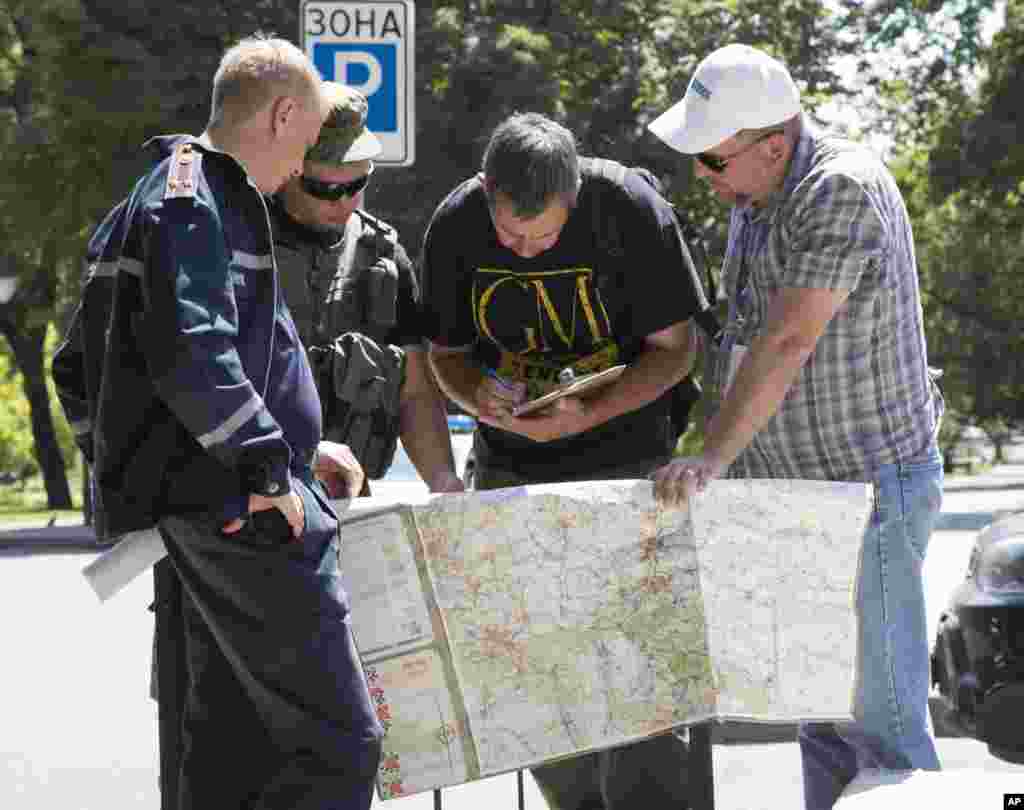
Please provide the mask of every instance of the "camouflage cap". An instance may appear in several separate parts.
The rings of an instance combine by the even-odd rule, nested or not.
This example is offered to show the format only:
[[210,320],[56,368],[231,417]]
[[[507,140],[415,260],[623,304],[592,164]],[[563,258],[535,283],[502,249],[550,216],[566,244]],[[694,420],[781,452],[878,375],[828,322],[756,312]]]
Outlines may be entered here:
[[368,105],[366,97],[357,91],[340,83],[325,81],[323,85],[323,93],[329,101],[331,111],[323,125],[317,143],[305,155],[306,162],[337,164],[350,163],[376,157],[383,149],[375,135],[366,128]]

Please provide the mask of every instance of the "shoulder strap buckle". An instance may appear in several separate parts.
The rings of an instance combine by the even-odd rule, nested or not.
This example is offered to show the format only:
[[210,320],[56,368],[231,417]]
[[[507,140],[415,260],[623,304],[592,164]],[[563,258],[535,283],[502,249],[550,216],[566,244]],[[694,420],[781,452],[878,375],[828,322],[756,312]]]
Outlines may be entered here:
[[625,165],[617,161],[604,158],[594,157],[589,159],[591,168],[595,175],[607,179],[620,186],[624,183],[627,169]]
[[194,149],[192,144],[186,141],[178,144],[174,149],[168,170],[164,199],[183,198],[190,198],[195,196],[198,179],[198,170],[202,155]]

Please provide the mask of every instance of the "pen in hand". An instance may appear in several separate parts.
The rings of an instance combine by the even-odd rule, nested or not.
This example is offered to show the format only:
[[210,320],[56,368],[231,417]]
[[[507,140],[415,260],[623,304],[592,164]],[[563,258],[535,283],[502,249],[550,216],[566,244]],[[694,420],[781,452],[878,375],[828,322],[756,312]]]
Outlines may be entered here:
[[505,379],[495,369],[484,366],[482,370],[485,377],[494,381],[496,385],[487,387],[492,405],[497,405],[505,415],[510,415],[512,407],[524,401],[526,397],[526,383]]
[[494,380],[507,390],[514,391],[523,386],[523,384],[514,382],[506,379],[499,374],[495,369],[488,367],[484,367],[483,371],[486,376]]

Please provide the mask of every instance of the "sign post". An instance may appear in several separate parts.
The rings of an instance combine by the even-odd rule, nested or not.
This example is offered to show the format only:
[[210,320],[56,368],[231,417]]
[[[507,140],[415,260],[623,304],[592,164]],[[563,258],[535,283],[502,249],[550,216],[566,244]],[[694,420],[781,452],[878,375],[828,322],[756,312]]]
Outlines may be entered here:
[[343,2],[339,0],[300,0],[300,29],[303,49],[325,80],[334,81],[357,89],[367,97],[369,105],[367,126],[380,140],[384,151],[375,161],[381,165],[408,166],[413,164],[415,156],[415,13],[413,0],[363,0],[359,2]]

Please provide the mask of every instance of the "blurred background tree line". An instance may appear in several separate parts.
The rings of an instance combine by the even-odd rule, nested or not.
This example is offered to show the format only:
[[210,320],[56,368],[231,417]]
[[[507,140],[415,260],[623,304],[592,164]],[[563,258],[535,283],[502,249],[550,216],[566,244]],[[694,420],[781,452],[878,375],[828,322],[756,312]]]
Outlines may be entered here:
[[[396,226],[414,256],[433,208],[454,185],[477,170],[489,130],[513,111],[536,110],[558,118],[577,134],[582,151],[648,167],[663,179],[674,202],[704,230],[713,268],[722,258],[727,213],[693,177],[692,168],[645,131],[645,124],[681,96],[698,61],[718,46],[737,40],[767,49],[790,66],[812,115],[884,149],[905,193],[915,229],[931,362],[944,370],[942,385],[949,408],[946,442],[970,420],[986,429],[998,445],[1024,416],[1020,322],[1024,301],[1024,125],[1017,100],[1024,75],[1024,0],[479,0],[442,0],[416,3],[416,165],[378,172],[367,205]],[[82,277],[82,252],[91,229],[144,167],[138,147],[147,137],[164,132],[201,132],[207,119],[211,78],[224,47],[259,29],[299,40],[298,0],[0,0],[0,335],[0,470],[41,470],[50,508],[70,506],[69,470],[79,462],[47,381],[46,365],[76,303]]]

